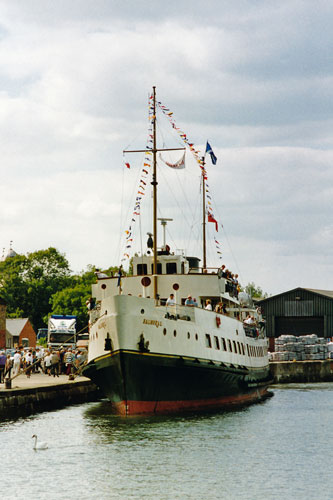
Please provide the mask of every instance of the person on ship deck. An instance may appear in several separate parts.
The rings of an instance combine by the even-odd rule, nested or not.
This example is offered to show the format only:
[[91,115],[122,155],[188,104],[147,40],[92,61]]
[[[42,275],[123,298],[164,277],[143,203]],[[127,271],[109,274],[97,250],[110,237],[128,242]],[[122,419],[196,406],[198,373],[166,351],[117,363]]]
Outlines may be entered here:
[[190,295],[189,294],[185,302],[185,306],[189,306],[193,307],[194,305],[194,301],[192,300],[192,296]]
[[212,300],[208,299],[206,301],[205,311],[206,310],[212,311],[212,306],[211,301]]
[[176,304],[175,297],[174,299],[174,295],[172,292],[166,302],[166,305],[169,306],[175,306]]
[[223,306],[223,304],[221,300],[220,303],[219,301],[215,308],[215,312],[220,313],[221,315]]

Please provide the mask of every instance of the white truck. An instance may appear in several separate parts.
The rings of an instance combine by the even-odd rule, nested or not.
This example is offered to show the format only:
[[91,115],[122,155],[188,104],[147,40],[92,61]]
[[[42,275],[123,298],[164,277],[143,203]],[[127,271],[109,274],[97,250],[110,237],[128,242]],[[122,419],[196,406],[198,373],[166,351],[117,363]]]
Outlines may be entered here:
[[48,327],[48,346],[52,348],[69,347],[75,347],[76,343],[76,316],[66,315],[53,315],[49,318]]

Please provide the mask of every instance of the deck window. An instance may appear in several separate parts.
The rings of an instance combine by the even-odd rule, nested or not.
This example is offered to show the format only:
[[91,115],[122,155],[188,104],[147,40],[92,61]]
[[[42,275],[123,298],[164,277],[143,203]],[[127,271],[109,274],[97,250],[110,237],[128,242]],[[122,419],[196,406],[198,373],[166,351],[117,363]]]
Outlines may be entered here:
[[241,342],[237,341],[238,353],[241,354],[241,350],[240,343]]
[[[157,263],[157,274],[162,274],[162,265],[161,263]],[[154,266],[152,263],[151,268],[151,273],[154,274]]]
[[227,351],[227,349],[226,340],[223,338],[221,338],[223,346],[223,350],[226,351]]
[[229,352],[232,352],[232,344],[230,339],[228,339],[228,344]]
[[170,262],[166,263],[166,274],[177,274],[177,264],[173,262]]
[[237,342],[233,341],[234,352],[237,353],[237,348],[236,343]]
[[242,354],[245,355],[245,352],[244,345],[245,344],[241,343]]
[[218,337],[216,336],[214,336],[214,339],[215,349],[220,350],[220,346]]
[[212,347],[211,338],[209,334],[207,334],[206,333],[205,338],[206,347],[210,348]]
[[247,351],[247,355],[250,356],[249,346],[250,345],[246,344]]
[[142,264],[137,264],[137,275],[146,275],[147,273],[147,264],[144,264],[140,263]]

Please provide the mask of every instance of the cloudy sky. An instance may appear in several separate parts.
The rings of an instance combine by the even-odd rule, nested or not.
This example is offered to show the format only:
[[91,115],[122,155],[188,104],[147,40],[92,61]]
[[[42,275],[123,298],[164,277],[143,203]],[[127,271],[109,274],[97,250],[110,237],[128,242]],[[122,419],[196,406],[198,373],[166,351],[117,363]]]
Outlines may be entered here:
[[[253,281],[271,295],[299,286],[333,290],[333,249],[332,52],[333,5],[330,1],[284,0],[278,1],[234,0],[189,1],[79,0],[0,0],[0,121],[1,125],[0,244],[7,251],[11,239],[16,252],[23,253],[54,246],[67,256],[73,271],[81,271],[88,263],[105,268],[119,263],[124,251],[124,233],[130,221],[142,164],[140,155],[125,155],[132,169],[124,168],[123,149],[145,147],[147,135],[147,99],[153,85],[157,87],[158,98],[173,111],[176,123],[201,151],[208,138],[219,161],[214,167],[207,162],[209,184],[215,214],[220,224],[218,235],[225,265],[240,274],[242,284]],[[176,173],[165,167],[159,167],[160,216],[174,218],[168,227],[168,239],[174,247],[200,255],[199,173],[199,169],[187,152],[187,169]],[[144,241],[150,228],[151,200],[147,189],[140,223],[136,223],[132,252],[140,250],[140,230]],[[180,148],[181,142],[161,115],[159,134],[160,145]],[[209,264],[213,266],[219,263],[214,243],[209,245]],[[214,240],[213,224],[209,224],[209,240]]]

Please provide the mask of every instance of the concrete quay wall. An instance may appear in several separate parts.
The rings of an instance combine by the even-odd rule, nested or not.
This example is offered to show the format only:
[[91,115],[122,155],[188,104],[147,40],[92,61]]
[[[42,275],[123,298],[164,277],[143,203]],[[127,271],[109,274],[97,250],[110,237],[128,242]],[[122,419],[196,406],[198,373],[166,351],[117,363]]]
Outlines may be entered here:
[[314,382],[333,382],[333,360],[309,360],[307,361],[292,361],[270,362],[270,370],[274,383],[300,383],[305,382],[309,383]]
[[5,416],[18,415],[22,413],[34,413],[40,411],[50,410],[63,407],[68,405],[86,402],[96,400],[100,397],[98,389],[91,381],[84,380],[73,383],[66,383],[33,388],[15,389],[10,389],[5,391],[1,391],[0,396],[0,416]]

